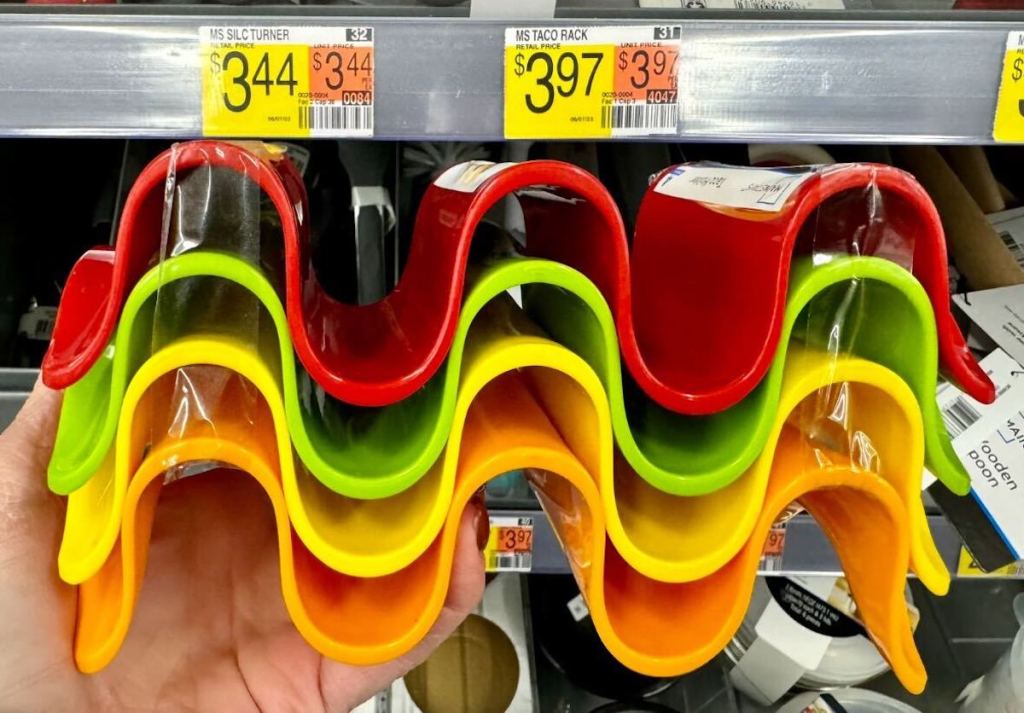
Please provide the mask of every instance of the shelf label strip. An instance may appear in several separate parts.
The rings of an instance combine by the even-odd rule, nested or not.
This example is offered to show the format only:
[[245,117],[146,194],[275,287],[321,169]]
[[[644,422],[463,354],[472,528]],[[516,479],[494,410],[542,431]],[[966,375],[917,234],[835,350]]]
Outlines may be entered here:
[[374,87],[374,56],[373,29],[369,27],[322,27],[224,25],[201,27],[199,32],[203,135],[214,137],[325,138],[373,136]]
[[507,28],[505,34],[505,86],[504,111],[505,137],[511,139],[579,139],[677,134],[679,116],[677,82],[681,27],[676,25],[619,27],[609,26],[590,27],[576,26]]

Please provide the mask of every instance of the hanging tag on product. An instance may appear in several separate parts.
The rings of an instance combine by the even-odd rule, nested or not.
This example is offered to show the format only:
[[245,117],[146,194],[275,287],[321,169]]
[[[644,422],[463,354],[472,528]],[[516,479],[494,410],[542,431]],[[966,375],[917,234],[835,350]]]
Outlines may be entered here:
[[434,185],[450,190],[468,193],[473,193],[487,180],[515,164],[511,162],[496,163],[483,160],[475,160],[458,164],[447,169],[435,179]]
[[484,552],[486,571],[491,572],[529,572],[532,568],[532,555],[534,522],[532,516],[509,516],[493,515],[489,517],[490,533]]
[[366,27],[253,26],[242,24],[199,27],[203,133],[207,136],[232,137],[330,138],[373,136],[374,62],[373,28]]
[[654,188],[655,192],[674,197],[723,206],[769,212],[780,212],[784,207],[788,198],[807,180],[818,172],[818,166],[806,166],[771,168],[740,168],[711,164],[678,165],[663,175]]
[[678,63],[681,35],[680,25],[645,26],[580,26],[507,28],[505,35],[505,82],[504,131],[506,139],[575,139],[657,135],[676,135],[678,127]]

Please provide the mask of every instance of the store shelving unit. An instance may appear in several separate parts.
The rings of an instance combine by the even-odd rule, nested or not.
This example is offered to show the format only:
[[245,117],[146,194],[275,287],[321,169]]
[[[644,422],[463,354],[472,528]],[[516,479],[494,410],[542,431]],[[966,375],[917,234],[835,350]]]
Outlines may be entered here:
[[[560,0],[553,20],[488,20],[469,17],[469,7],[437,8],[402,0],[367,5],[208,6],[128,5],[57,8],[0,4],[0,137],[96,137],[186,139],[202,136],[199,27],[216,24],[347,26],[372,26],[375,40],[375,138],[398,140],[503,141],[503,33],[508,26],[680,24],[680,119],[675,136],[651,137],[656,141],[971,144],[989,144],[1007,32],[1024,29],[1024,12],[951,12],[951,0],[845,0],[847,10],[787,14],[635,7],[635,0]],[[966,583],[945,599],[927,602],[926,619],[943,622],[924,631],[934,682],[923,704],[946,705],[969,678],[983,673],[1007,643],[990,633],[1008,630],[1006,621],[984,632],[985,606],[977,606],[979,586]],[[782,557],[762,560],[762,573],[840,575],[842,570],[826,535],[808,515],[799,515],[787,523]],[[689,710],[760,711],[726,693],[728,662],[721,657],[692,675],[664,699]],[[534,518],[532,575],[568,574],[571,569],[547,519],[534,500],[491,501],[489,507],[503,515]],[[0,368],[0,430],[6,427],[31,391],[37,370]],[[927,519],[943,562],[956,577],[962,551],[959,534],[948,521],[931,508]],[[1021,582],[981,583],[991,601],[1021,587]],[[896,696],[903,693],[893,679],[872,684]],[[708,690],[707,703],[694,703],[692,690]],[[962,671],[962,660],[978,666]]]
[[623,24],[667,21],[682,25],[679,139],[713,141],[761,141],[989,143],[1006,32],[1024,25],[1024,13],[908,12],[880,14],[856,10],[791,16],[631,9],[596,11],[570,7],[560,10],[552,21],[476,20],[433,9],[407,9],[402,17],[374,17],[375,8],[319,6],[236,8],[123,6],[42,11],[7,5],[0,10],[0,136],[117,136],[187,138],[201,134],[198,27],[243,21],[248,24],[372,25],[376,44],[376,137],[394,139],[500,140],[503,136],[502,93],[503,32],[506,26]]
[[[559,6],[554,20],[472,20],[464,7],[450,10],[393,4],[386,8],[362,6],[220,7],[129,6],[47,9],[0,5],[0,137],[132,136],[175,139],[200,136],[201,125],[198,27],[209,24],[367,26],[375,28],[376,95],[376,137],[392,139],[502,140],[503,136],[503,39],[506,26],[624,24],[665,21],[682,26],[679,139],[709,141],[779,141],[923,143],[988,143],[1007,31],[1024,26],[1024,13],[884,12],[853,10],[792,15],[631,8],[614,1],[599,7]],[[839,566],[825,536],[809,517],[791,521],[780,571],[788,573],[838,573]],[[533,571],[541,574],[570,571],[545,517],[537,510],[509,511],[534,515],[537,529]],[[31,387],[36,374],[28,370],[0,371],[0,426],[6,425]],[[955,573],[960,550],[957,532],[937,514],[929,520],[945,562]]]

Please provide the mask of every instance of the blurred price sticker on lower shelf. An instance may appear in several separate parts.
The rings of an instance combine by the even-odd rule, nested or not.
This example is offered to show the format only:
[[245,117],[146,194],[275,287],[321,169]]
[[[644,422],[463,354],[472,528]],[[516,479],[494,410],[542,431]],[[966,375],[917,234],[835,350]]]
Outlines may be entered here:
[[676,134],[678,122],[678,66],[681,26],[588,27],[576,26],[507,28],[505,37],[505,137],[510,139],[591,138]]
[[782,567],[782,560],[785,546],[786,528],[785,523],[778,523],[772,527],[768,534],[762,554],[759,567],[759,571],[764,572],[774,572],[781,571]]
[[488,572],[529,572],[532,568],[532,557],[534,522],[532,516],[513,516],[491,515],[489,519],[490,523],[490,533],[484,552],[486,568]]
[[988,571],[982,568],[974,558],[966,547],[961,547],[957,570],[959,576],[1023,578],[1024,574],[1024,561],[1019,561]]
[[373,29],[368,27],[320,27],[227,25],[200,27],[200,68],[202,83],[203,135],[222,137],[323,138],[332,137],[369,137],[373,136],[374,70]]
[[1024,142],[1024,31],[1010,31],[1008,36],[1003,58],[993,129],[993,137],[996,141],[1009,142]]

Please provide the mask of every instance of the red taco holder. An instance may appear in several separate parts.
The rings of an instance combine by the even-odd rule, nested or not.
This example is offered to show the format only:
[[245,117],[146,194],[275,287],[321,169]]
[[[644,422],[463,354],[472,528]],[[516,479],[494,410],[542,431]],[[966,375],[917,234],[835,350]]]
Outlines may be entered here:
[[227,167],[256,179],[280,215],[284,240],[285,304],[295,349],[308,372],[328,393],[346,402],[367,406],[383,406],[410,396],[432,376],[446,357],[458,319],[470,244],[477,227],[492,206],[511,193],[540,185],[545,189],[536,196],[520,195],[531,236],[554,234],[570,225],[587,237],[588,252],[579,263],[623,312],[628,315],[628,254],[622,219],[606,189],[590,174],[565,162],[541,161],[511,165],[472,192],[430,186],[419,209],[407,265],[396,288],[379,303],[357,306],[336,301],[320,287],[310,261],[307,234],[299,217],[309,214],[301,179],[290,162],[259,160],[238,145],[198,140],[163,154],[148,165],[131,190],[118,231],[117,249],[98,248],[87,253],[73,269],[55,325],[53,339],[43,365],[44,381],[53,388],[63,388],[83,377],[111,339],[125,297],[159,250],[165,183],[171,167],[179,177],[204,163]]
[[[734,405],[761,381],[775,354],[786,298],[791,260],[794,254],[837,253],[872,255],[892,260],[911,270],[926,290],[934,310],[939,341],[940,365],[947,376],[978,401],[992,402],[995,388],[968,348],[950,310],[945,239],[938,213],[925,191],[908,173],[884,165],[846,164],[815,169],[777,213],[712,205],[657,192],[657,186],[673,169],[666,169],[650,185],[638,213],[632,252],[636,339],[647,355],[672,356],[672,362],[648,361],[664,380],[657,393],[644,386],[663,406],[686,413],[713,413]],[[868,190],[876,191],[880,201],[868,200]]]
[[165,205],[165,188],[171,169],[181,175],[200,166],[224,167],[252,177],[272,202],[280,216],[286,262],[298,264],[298,256],[287,253],[305,249],[305,236],[299,216],[309,214],[301,177],[291,162],[283,158],[274,161],[255,155],[241,145],[209,141],[197,141],[179,145],[163,153],[146,166],[129,192],[118,227],[116,247],[102,246],[89,250],[74,266],[64,288],[49,347],[42,364],[43,382],[51,388],[65,388],[82,378],[99,357],[113,336],[123,304],[129,292],[158,256]]
[[[168,171],[173,168],[179,176],[206,163],[229,168],[255,179],[280,214],[285,268],[285,303],[296,353],[311,376],[337,399],[364,406],[383,406],[411,395],[435,373],[446,356],[457,324],[472,236],[489,209],[506,196],[515,193],[523,210],[527,232],[526,252],[572,266],[593,280],[609,303],[616,322],[623,358],[639,386],[662,406],[684,413],[712,413],[736,404],[762,379],[776,348],[793,250],[849,250],[848,221],[819,227],[806,220],[822,202],[873,183],[882,190],[900,227],[915,230],[913,264],[936,309],[942,362],[951,376],[979,401],[994,399],[994,389],[971,355],[948,309],[944,237],[935,211],[923,190],[905,173],[887,167],[851,165],[832,169],[808,179],[778,215],[723,210],[649,191],[641,205],[633,251],[633,274],[621,215],[604,186],[589,172],[558,161],[533,161],[490,168],[478,184],[453,188],[431,185],[418,210],[409,259],[397,287],[380,302],[359,306],[337,302],[322,289],[311,266],[307,232],[302,220],[309,213],[301,178],[290,161],[259,158],[234,144],[198,140],[165,152],[142,171],[127,200],[118,233],[118,248],[89,251],[72,269],[42,370],[46,385],[62,389],[81,378],[110,342],[125,297],[158,252]],[[860,250],[887,257],[884,250]]]

